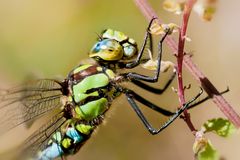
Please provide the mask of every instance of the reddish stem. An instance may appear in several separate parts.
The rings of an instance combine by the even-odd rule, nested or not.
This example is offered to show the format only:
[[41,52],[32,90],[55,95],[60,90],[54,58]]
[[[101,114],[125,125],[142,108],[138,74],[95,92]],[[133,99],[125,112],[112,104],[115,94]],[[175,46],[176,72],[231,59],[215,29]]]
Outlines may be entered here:
[[[189,17],[193,6],[196,1],[194,0],[188,0],[185,6],[183,14],[182,26],[181,26],[179,34],[178,51],[177,57],[178,81],[178,92],[179,100],[182,107],[185,103],[184,90],[183,80],[182,77],[182,67],[184,55],[184,50],[186,34],[188,23]],[[192,122],[191,123],[190,115],[186,109],[184,112],[184,119],[188,126],[194,135],[196,130]]]
[[[193,62],[190,56],[184,56],[183,59],[183,63],[185,66],[197,81],[203,88],[207,93],[208,95],[212,97],[213,102],[217,105],[227,118],[238,128],[240,128],[240,117],[234,110],[228,102],[226,101],[215,87],[208,79],[199,69]],[[152,17],[158,17],[155,11],[152,9],[146,0],[134,0],[137,5],[142,12],[148,20],[152,19]],[[170,37],[169,36],[166,38],[166,42],[173,52],[173,54],[178,54],[178,46],[176,42]],[[161,24],[161,20],[158,18],[159,24]],[[184,27],[182,27],[183,31]]]

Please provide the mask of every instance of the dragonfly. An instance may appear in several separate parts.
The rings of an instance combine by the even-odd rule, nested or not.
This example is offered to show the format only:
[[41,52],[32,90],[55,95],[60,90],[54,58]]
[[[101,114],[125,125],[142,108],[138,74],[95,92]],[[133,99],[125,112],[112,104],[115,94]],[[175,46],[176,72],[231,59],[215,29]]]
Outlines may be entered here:
[[[4,91],[0,95],[0,111],[5,114],[0,119],[0,134],[3,134],[12,129],[20,125],[57,110],[48,122],[43,125],[24,141],[21,151],[23,159],[30,158],[38,160],[51,160],[57,158],[63,158],[69,155],[75,154],[91,136],[95,129],[103,122],[105,113],[109,110],[113,101],[121,95],[125,96],[128,102],[135,112],[147,130],[153,135],[158,134],[167,127],[188,108],[192,108],[202,102],[194,102],[202,93],[202,89],[195,97],[179,108],[176,112],[172,112],[154,104],[133,90],[122,85],[122,83],[132,83],[152,93],[161,94],[167,89],[173,80],[176,74],[174,72],[163,88],[154,88],[147,83],[154,83],[158,82],[160,73],[162,52],[162,47],[164,40],[168,35],[168,31],[164,34],[158,44],[157,61],[157,66],[153,76],[150,76],[133,72],[129,72],[119,73],[118,70],[122,70],[126,71],[136,67],[142,63],[144,51],[148,41],[150,45],[149,50],[152,51],[152,35],[150,32],[150,28],[155,18],[150,21],[145,34],[143,44],[139,50],[136,41],[122,32],[110,29],[103,31],[98,40],[89,53],[89,57],[95,61],[95,64],[81,64],[71,70],[65,79],[61,81],[53,79],[42,79],[30,81],[23,85]],[[170,117],[167,122],[156,129],[152,125],[147,119],[136,102],[138,102],[147,107],[165,116]],[[207,97],[201,101],[206,101],[209,97]]]

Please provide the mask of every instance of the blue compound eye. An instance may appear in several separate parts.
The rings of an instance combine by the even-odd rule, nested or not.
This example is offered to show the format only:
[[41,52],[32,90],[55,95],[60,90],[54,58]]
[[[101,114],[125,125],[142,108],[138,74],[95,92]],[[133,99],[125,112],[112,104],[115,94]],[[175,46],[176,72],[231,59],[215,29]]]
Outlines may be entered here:
[[90,52],[89,55],[90,58],[95,58],[93,59],[98,60],[100,57],[100,60],[110,61],[114,61],[122,59],[123,55],[123,48],[116,40],[110,39],[103,39],[102,41],[98,42],[94,46]]
[[127,43],[123,44],[124,49],[123,47],[124,51],[124,57],[128,59],[129,58],[133,57],[137,52],[137,48],[134,46],[128,43]]
[[124,47],[124,55],[127,57],[132,57],[136,51],[136,49],[132,46],[127,46],[129,47]]
[[101,42],[96,43],[98,44],[94,44],[96,45],[92,48],[92,52],[94,52],[95,53],[100,51],[101,47]]

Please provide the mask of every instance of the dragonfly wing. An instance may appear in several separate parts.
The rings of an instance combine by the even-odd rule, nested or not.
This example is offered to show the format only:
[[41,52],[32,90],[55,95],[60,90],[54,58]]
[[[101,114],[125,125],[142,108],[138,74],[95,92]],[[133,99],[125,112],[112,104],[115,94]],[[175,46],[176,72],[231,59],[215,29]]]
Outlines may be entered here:
[[49,141],[52,137],[52,135],[58,131],[58,130],[60,131],[61,126],[66,122],[66,118],[63,117],[63,113],[62,112],[52,117],[51,120],[44,125],[36,131],[25,141],[21,147],[23,150],[23,155],[28,157],[35,158],[38,154],[40,152],[47,148]]
[[44,114],[45,113],[51,110],[62,106],[60,99],[63,96],[61,82],[53,80],[47,79],[41,79],[43,80],[38,80],[30,82],[24,85],[5,91],[1,91],[0,96],[0,135],[17,126]]

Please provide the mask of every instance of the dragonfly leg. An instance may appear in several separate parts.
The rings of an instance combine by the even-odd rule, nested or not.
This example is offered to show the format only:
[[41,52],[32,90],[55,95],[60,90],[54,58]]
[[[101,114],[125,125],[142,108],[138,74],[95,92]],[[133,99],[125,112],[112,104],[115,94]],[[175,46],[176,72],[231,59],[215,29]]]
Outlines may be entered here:
[[[212,96],[206,96],[206,97],[196,102],[189,105],[188,109],[191,109],[204,102],[207,101],[207,100],[212,98]],[[225,91],[220,92],[220,95],[227,93],[229,90],[228,86],[227,89],[223,90]]]
[[161,63],[162,51],[162,44],[166,37],[167,37],[168,33],[168,30],[159,42],[158,47],[157,67],[157,69],[156,69],[154,77],[144,75],[133,72],[130,72],[121,74],[121,76],[122,76],[127,79],[132,80],[139,80],[153,83],[157,82],[160,74]]
[[159,133],[167,127],[178,117],[183,113],[183,111],[187,109],[191,103],[193,103],[203,92],[202,88],[201,91],[191,100],[185,104],[178,110],[173,114],[169,120],[158,129],[153,128],[151,124],[148,121],[136,103],[134,99],[138,99],[136,98],[136,94],[133,94],[133,91],[130,92],[126,91],[125,94],[129,103],[136,113],[141,120],[144,125],[152,135],[158,134]]
[[152,36],[150,32],[150,28],[153,22],[156,18],[152,18],[148,25],[147,30],[145,34],[142,46],[138,54],[136,59],[133,61],[125,64],[121,64],[124,66],[121,68],[126,68],[130,69],[135,67],[139,65],[141,59],[143,54],[148,40],[149,40],[149,46],[150,44],[149,49],[152,54],[152,47],[153,49],[152,42]]
[[139,102],[145,106],[153,110],[166,116],[170,116],[174,115],[174,112],[169,111],[158,106],[149,101],[136,93],[134,91],[127,89],[126,94],[126,96],[135,100]]
[[131,82],[140,87],[141,88],[142,88],[150,92],[157,94],[162,94],[170,85],[174,79],[176,75],[176,72],[174,72],[171,76],[170,78],[164,86],[163,88],[159,88],[153,87],[149,85],[138,80],[133,79]]

